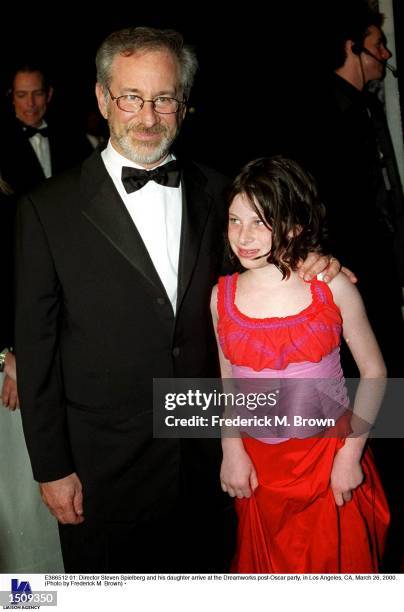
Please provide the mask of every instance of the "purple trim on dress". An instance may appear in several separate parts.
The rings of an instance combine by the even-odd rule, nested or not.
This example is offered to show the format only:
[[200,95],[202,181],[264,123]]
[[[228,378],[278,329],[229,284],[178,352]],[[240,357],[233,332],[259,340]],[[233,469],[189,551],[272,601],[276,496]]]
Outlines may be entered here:
[[[310,315],[290,315],[285,318],[278,318],[258,320],[250,320],[248,316],[238,312],[235,302],[236,284],[237,275],[225,277],[224,306],[226,315],[237,325],[237,329],[227,333],[219,334],[222,348],[230,346],[229,350],[232,355],[235,347],[231,348],[232,342],[246,341],[249,347],[256,353],[273,360],[274,370],[281,370],[288,366],[287,362],[290,355],[297,351],[304,351],[304,347],[311,337],[317,336],[319,349],[321,350],[321,339],[319,335],[332,333],[339,337],[341,332],[341,323],[318,321]],[[250,330],[258,329],[271,330],[283,328],[290,328],[302,322],[307,324],[300,329],[298,337],[290,337],[289,342],[281,348],[273,348],[269,338],[257,339]],[[322,287],[312,284],[311,286],[313,299],[311,303],[304,311],[315,308],[317,300],[324,304],[328,304],[327,294]]]
[[318,298],[323,304],[327,304],[329,301],[326,296],[323,287],[322,287],[318,285],[311,285]]
[[324,333],[328,332],[331,328],[335,333],[339,335],[341,331],[341,325],[337,323],[329,323],[329,324],[322,322],[311,322],[310,324],[310,328],[312,331],[319,332],[324,332]]
[[[276,329],[294,326],[298,324],[306,322],[309,318],[307,315],[303,314],[290,315],[286,317],[275,317],[263,319],[262,321],[254,320],[246,315],[243,316],[250,319],[249,321],[245,320],[237,311],[237,307],[235,304],[236,280],[238,278],[237,274],[225,276],[225,309],[230,318],[240,326],[249,329]],[[303,310],[305,311],[313,306],[316,296],[324,305],[329,302],[323,289],[317,285],[311,284],[310,287],[313,299],[310,305]]]

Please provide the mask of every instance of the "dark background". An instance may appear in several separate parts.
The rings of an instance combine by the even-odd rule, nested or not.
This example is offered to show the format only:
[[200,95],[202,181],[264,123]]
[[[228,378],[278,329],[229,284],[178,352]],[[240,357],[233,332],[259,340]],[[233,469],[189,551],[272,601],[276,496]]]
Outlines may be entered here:
[[[217,3],[206,4],[196,3],[180,10],[176,5],[149,3],[147,9],[132,3],[124,3],[88,8],[91,14],[83,17],[79,9],[68,3],[52,6],[44,16],[37,5],[32,11],[15,9],[3,23],[3,33],[0,43],[1,63],[0,70],[3,106],[8,104],[5,95],[10,67],[21,60],[39,59],[49,70],[55,89],[53,110],[68,125],[73,121],[80,124],[87,110],[96,103],[93,92],[95,79],[94,58],[97,47],[109,32],[122,27],[140,25],[177,29],[182,32],[186,41],[195,46],[200,64],[191,102],[195,112],[189,114],[178,144],[179,149],[186,148],[194,158],[208,163],[227,173],[234,173],[242,163],[254,157],[284,152],[288,142],[294,138],[298,122],[304,121],[305,111],[332,69],[332,32],[336,15],[341,14],[346,0],[307,1],[273,0],[265,3],[245,2],[236,10],[232,4],[221,5],[221,18],[217,16]],[[400,45],[404,10],[402,1],[395,0],[396,44]],[[402,66],[403,49],[399,48],[393,63]],[[347,0],[349,6],[360,0]]]

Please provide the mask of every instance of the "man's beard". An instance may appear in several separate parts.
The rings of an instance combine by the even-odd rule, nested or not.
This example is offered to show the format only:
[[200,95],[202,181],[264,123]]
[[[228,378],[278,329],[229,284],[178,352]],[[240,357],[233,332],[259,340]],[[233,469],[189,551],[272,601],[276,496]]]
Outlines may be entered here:
[[[124,129],[124,133],[117,134],[111,121],[110,127],[111,137],[118,145],[124,156],[133,162],[140,165],[147,164],[147,165],[157,163],[167,155],[175,138],[177,130],[174,134],[170,133],[166,126],[160,125],[149,128],[139,125],[128,124]],[[150,143],[142,141],[134,142],[131,136],[132,131],[141,133],[162,135],[162,138],[158,144]]]

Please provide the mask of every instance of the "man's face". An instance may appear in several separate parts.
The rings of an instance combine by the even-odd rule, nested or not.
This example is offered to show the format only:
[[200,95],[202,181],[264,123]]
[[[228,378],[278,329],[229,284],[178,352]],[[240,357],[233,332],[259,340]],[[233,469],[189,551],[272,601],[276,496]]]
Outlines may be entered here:
[[[117,105],[105,92],[97,82],[96,93],[101,113],[108,121],[112,145],[120,154],[146,168],[153,168],[167,155],[178,132],[186,111],[184,106],[175,114],[160,114],[155,112],[151,103],[146,101],[141,110],[136,113],[123,111]],[[156,50],[154,51],[140,51],[128,57],[119,55],[114,59],[112,67],[112,78],[109,89],[114,97],[130,94],[134,94],[146,100],[153,100],[160,95],[183,100],[183,95],[180,84],[178,67],[175,57],[167,50]]]
[[16,117],[23,123],[32,127],[39,127],[46,112],[48,104],[52,96],[52,88],[45,89],[42,75],[38,72],[18,72],[14,79],[12,93],[12,99],[15,110]]
[[[391,58],[391,54],[386,45],[386,39],[382,31],[377,26],[370,26],[367,34],[364,40],[364,47],[377,58],[381,61],[386,61]],[[363,53],[362,58],[362,65],[366,83],[370,81],[382,79],[385,75],[385,66],[375,59]]]

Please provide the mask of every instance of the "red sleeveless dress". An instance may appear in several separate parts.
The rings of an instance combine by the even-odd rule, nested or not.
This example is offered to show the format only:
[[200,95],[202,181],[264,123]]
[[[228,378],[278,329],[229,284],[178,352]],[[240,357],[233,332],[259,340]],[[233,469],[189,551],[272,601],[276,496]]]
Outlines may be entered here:
[[[295,438],[272,444],[250,437],[244,437],[243,443],[256,468],[259,485],[250,499],[235,499],[238,522],[237,548],[231,571],[241,573],[376,573],[384,547],[390,517],[386,499],[369,447],[365,450],[361,462],[365,478],[362,484],[354,491],[352,500],[340,508],[336,505],[330,485],[330,477],[335,455],[345,442],[343,438],[319,437],[299,439]],[[311,282],[312,303],[298,314],[282,318],[253,319],[237,310],[235,299],[238,274],[218,279],[218,336],[224,355],[233,364],[233,378],[258,376],[275,370],[284,377],[295,376],[296,367],[312,367],[310,375],[318,368],[319,375],[325,362],[334,356],[339,360],[339,348],[342,319],[329,288],[325,283],[315,280]]]

